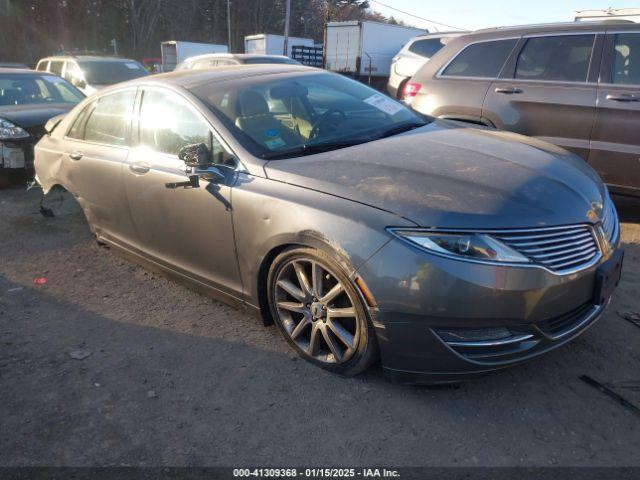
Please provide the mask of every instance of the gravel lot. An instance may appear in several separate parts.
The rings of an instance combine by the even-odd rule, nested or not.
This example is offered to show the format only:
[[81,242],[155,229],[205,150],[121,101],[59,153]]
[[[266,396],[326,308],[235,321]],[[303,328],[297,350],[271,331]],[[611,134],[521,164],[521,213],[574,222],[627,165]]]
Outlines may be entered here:
[[[119,465],[324,466],[521,465],[614,466],[640,466],[640,416],[578,378],[588,374],[640,408],[640,328],[619,314],[640,311],[640,205],[631,201],[621,206],[626,262],[622,284],[603,319],[572,344],[526,365],[461,386],[436,388],[399,386],[385,382],[378,367],[357,378],[340,378],[297,359],[273,327],[264,328],[256,319],[205,298],[173,282],[134,265],[96,244],[77,205],[69,195],[55,194],[49,201],[57,217],[44,219],[38,212],[39,191],[0,190],[0,466],[60,465],[91,466]],[[33,283],[42,276],[47,283]]]

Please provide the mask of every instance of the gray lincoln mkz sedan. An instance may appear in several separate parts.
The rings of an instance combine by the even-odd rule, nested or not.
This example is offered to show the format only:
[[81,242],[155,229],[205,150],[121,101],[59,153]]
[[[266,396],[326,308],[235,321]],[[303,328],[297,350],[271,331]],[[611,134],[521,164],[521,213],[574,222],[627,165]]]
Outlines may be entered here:
[[460,380],[522,362],[571,341],[599,318],[619,280],[622,260],[617,214],[606,189],[594,171],[575,155],[538,140],[425,117],[353,80],[312,68],[284,65],[257,65],[152,76],[113,86],[84,101],[62,120],[49,122],[48,133],[36,146],[36,177],[46,193],[58,185],[75,194],[97,239],[151,267],[162,270],[223,301],[239,305],[276,324],[292,347],[304,358],[335,373],[354,374],[362,371],[380,355],[387,376],[402,382],[444,382]]

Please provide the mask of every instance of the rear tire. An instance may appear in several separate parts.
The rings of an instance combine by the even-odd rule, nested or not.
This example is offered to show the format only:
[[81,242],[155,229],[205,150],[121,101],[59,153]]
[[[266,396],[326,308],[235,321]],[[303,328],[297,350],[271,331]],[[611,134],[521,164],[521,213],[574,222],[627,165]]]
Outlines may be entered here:
[[327,254],[317,249],[304,247],[292,247],[283,251],[274,259],[268,275],[267,284],[269,307],[273,318],[283,336],[302,358],[322,368],[343,375],[355,375],[367,369],[377,357],[378,351],[376,336],[360,294],[343,269]]

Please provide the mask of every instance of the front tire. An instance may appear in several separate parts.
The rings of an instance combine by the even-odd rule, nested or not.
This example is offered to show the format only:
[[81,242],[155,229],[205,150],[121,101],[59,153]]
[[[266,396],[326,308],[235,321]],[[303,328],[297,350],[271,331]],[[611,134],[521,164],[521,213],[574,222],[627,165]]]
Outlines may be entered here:
[[377,356],[377,346],[375,333],[360,295],[344,270],[324,252],[313,248],[293,247],[283,251],[273,260],[268,277],[268,296],[270,311],[275,322],[284,337],[300,356],[326,370],[345,375],[356,375],[370,366]]

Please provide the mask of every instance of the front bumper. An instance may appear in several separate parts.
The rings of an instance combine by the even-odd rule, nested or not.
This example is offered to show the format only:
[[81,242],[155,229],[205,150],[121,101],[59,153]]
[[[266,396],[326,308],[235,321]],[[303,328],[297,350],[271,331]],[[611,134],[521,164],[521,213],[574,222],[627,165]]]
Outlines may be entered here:
[[27,170],[31,171],[34,167],[34,146],[37,140],[32,137],[15,140],[4,140],[0,141],[0,170],[6,171]]
[[[596,273],[606,259],[586,269],[567,275],[559,275],[542,268],[486,265],[438,257],[410,247],[400,240],[393,240],[366,263],[358,272],[379,304],[374,319],[385,375],[392,380],[404,383],[444,383],[460,381],[522,363],[567,343],[579,335],[599,319],[610,299],[595,299]],[[605,262],[622,261],[622,251],[615,251]]]

